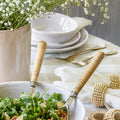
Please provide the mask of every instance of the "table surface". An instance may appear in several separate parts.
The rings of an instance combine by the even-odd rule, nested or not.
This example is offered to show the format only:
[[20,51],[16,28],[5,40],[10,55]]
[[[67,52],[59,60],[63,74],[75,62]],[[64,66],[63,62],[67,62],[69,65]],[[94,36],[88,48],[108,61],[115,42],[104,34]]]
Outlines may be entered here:
[[[118,52],[118,54],[117,55],[105,57],[103,61],[99,67],[98,66],[97,72],[99,72],[105,75],[109,73],[111,73],[120,74],[120,63],[119,65],[120,57],[120,47],[117,46],[113,44],[102,39],[92,35],[89,35],[89,37],[86,43],[78,49],[70,51],[65,53],[53,54],[46,54],[44,59],[43,62],[40,73],[38,80],[42,82],[53,83],[55,81],[61,81],[61,79],[57,76],[55,74],[55,69],[62,66],[69,66],[82,69],[84,67],[77,66],[72,64],[68,62],[63,60],[59,60],[54,57],[63,57],[68,56],[72,54],[81,49],[82,49],[96,45],[106,43],[107,47],[104,51],[113,50],[117,50]],[[103,110],[107,110],[104,108],[97,108],[91,104],[89,103],[90,104],[85,104],[86,110],[86,112],[87,116],[93,111],[102,109]],[[81,54],[77,56],[75,60],[77,61],[83,58],[84,58],[85,54],[87,55],[85,56],[90,56],[92,52],[89,53]],[[35,52],[31,52],[31,72],[32,70],[33,64],[35,56]],[[68,88],[69,88],[69,86],[65,86]],[[87,119],[87,117],[85,118]]]

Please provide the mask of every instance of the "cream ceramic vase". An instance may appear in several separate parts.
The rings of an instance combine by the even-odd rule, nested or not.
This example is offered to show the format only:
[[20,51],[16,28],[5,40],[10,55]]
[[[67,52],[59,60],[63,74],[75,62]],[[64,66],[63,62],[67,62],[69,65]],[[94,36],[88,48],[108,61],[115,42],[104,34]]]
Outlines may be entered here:
[[30,79],[30,63],[31,43],[31,29],[30,24],[28,24],[23,27],[10,31],[11,30],[1,30],[0,33],[0,82],[18,81],[29,81]]

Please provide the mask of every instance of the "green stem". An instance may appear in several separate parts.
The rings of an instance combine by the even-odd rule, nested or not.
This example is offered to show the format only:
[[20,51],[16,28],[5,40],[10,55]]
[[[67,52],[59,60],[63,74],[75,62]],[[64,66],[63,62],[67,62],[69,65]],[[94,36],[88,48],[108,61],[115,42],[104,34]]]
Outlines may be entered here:
[[47,88],[41,96],[42,98],[48,90],[50,88]]
[[36,111],[35,101],[32,99],[33,102],[34,112]]
[[19,28],[20,24],[26,19],[27,15],[25,15],[22,19],[17,25],[15,28],[15,29]]

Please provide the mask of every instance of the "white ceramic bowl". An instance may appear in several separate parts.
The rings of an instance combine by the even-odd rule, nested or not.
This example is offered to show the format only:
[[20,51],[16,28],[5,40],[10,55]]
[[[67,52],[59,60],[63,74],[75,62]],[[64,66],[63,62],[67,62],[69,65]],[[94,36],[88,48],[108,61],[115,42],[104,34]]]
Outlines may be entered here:
[[[0,96],[5,97],[12,96],[15,100],[15,98],[19,98],[19,97],[22,91],[23,92],[29,92],[30,88],[30,82],[24,81],[21,81],[17,82],[12,82],[0,83]],[[76,100],[74,100],[70,106],[70,110],[71,112],[70,116],[70,120],[84,120],[85,116],[85,108],[83,104],[79,99],[78,97]],[[66,90],[67,89],[60,88],[54,85],[54,86],[50,84],[42,83],[38,83],[37,81],[36,88],[36,93],[38,90],[41,94],[48,88],[50,89],[47,92],[47,93],[52,94],[54,92],[61,93],[63,97],[63,99],[67,100],[66,99],[70,96],[70,91]]]
[[48,43],[63,43],[69,40],[76,34],[78,27],[78,23],[73,19],[68,16],[62,15],[64,14],[57,13],[56,14],[48,15],[45,16],[47,17],[41,18],[40,17],[32,22],[32,40],[40,41],[42,40],[47,42]]

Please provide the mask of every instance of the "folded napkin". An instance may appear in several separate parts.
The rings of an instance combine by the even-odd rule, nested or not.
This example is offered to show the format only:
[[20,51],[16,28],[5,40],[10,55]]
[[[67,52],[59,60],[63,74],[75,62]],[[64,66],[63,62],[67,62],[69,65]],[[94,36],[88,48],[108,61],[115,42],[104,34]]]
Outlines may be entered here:
[[[106,93],[105,91],[104,104],[107,109],[115,108],[116,109],[120,109],[120,89],[115,89],[107,88]],[[86,103],[91,102],[93,92],[94,88],[94,86],[88,86],[86,85],[84,89],[83,88],[79,95],[80,99],[84,102]]]
[[[80,68],[76,68],[68,66],[62,66],[64,67],[59,67],[55,70],[55,74],[59,77],[60,77],[62,81],[55,81],[56,84],[61,82],[62,83],[68,83],[74,85],[76,84],[78,80],[80,80],[81,75],[82,75],[85,70],[85,67],[81,69]],[[107,82],[106,78],[97,72],[95,72],[91,77],[87,83],[87,85],[94,85],[95,83],[102,82]]]
[[81,17],[73,17],[73,19],[77,22],[79,27],[78,28],[79,30],[89,25],[92,25],[92,21],[88,19]]
[[[55,81],[54,84],[58,86],[67,88],[67,89],[71,90],[73,89],[80,78],[82,74],[85,70],[85,68],[79,69],[81,68],[75,68],[67,66],[62,66],[64,67],[60,67],[55,70],[55,74],[60,77],[62,81]],[[81,91],[78,96],[81,100],[82,101],[85,103],[87,103],[91,102],[93,92],[95,83],[104,83],[108,85],[109,87],[110,82],[107,78],[107,77],[102,75],[96,71],[91,77],[88,81],[87,83]],[[107,88],[107,90],[105,92],[104,104],[108,109],[113,108],[120,109],[120,89],[115,89]]]

